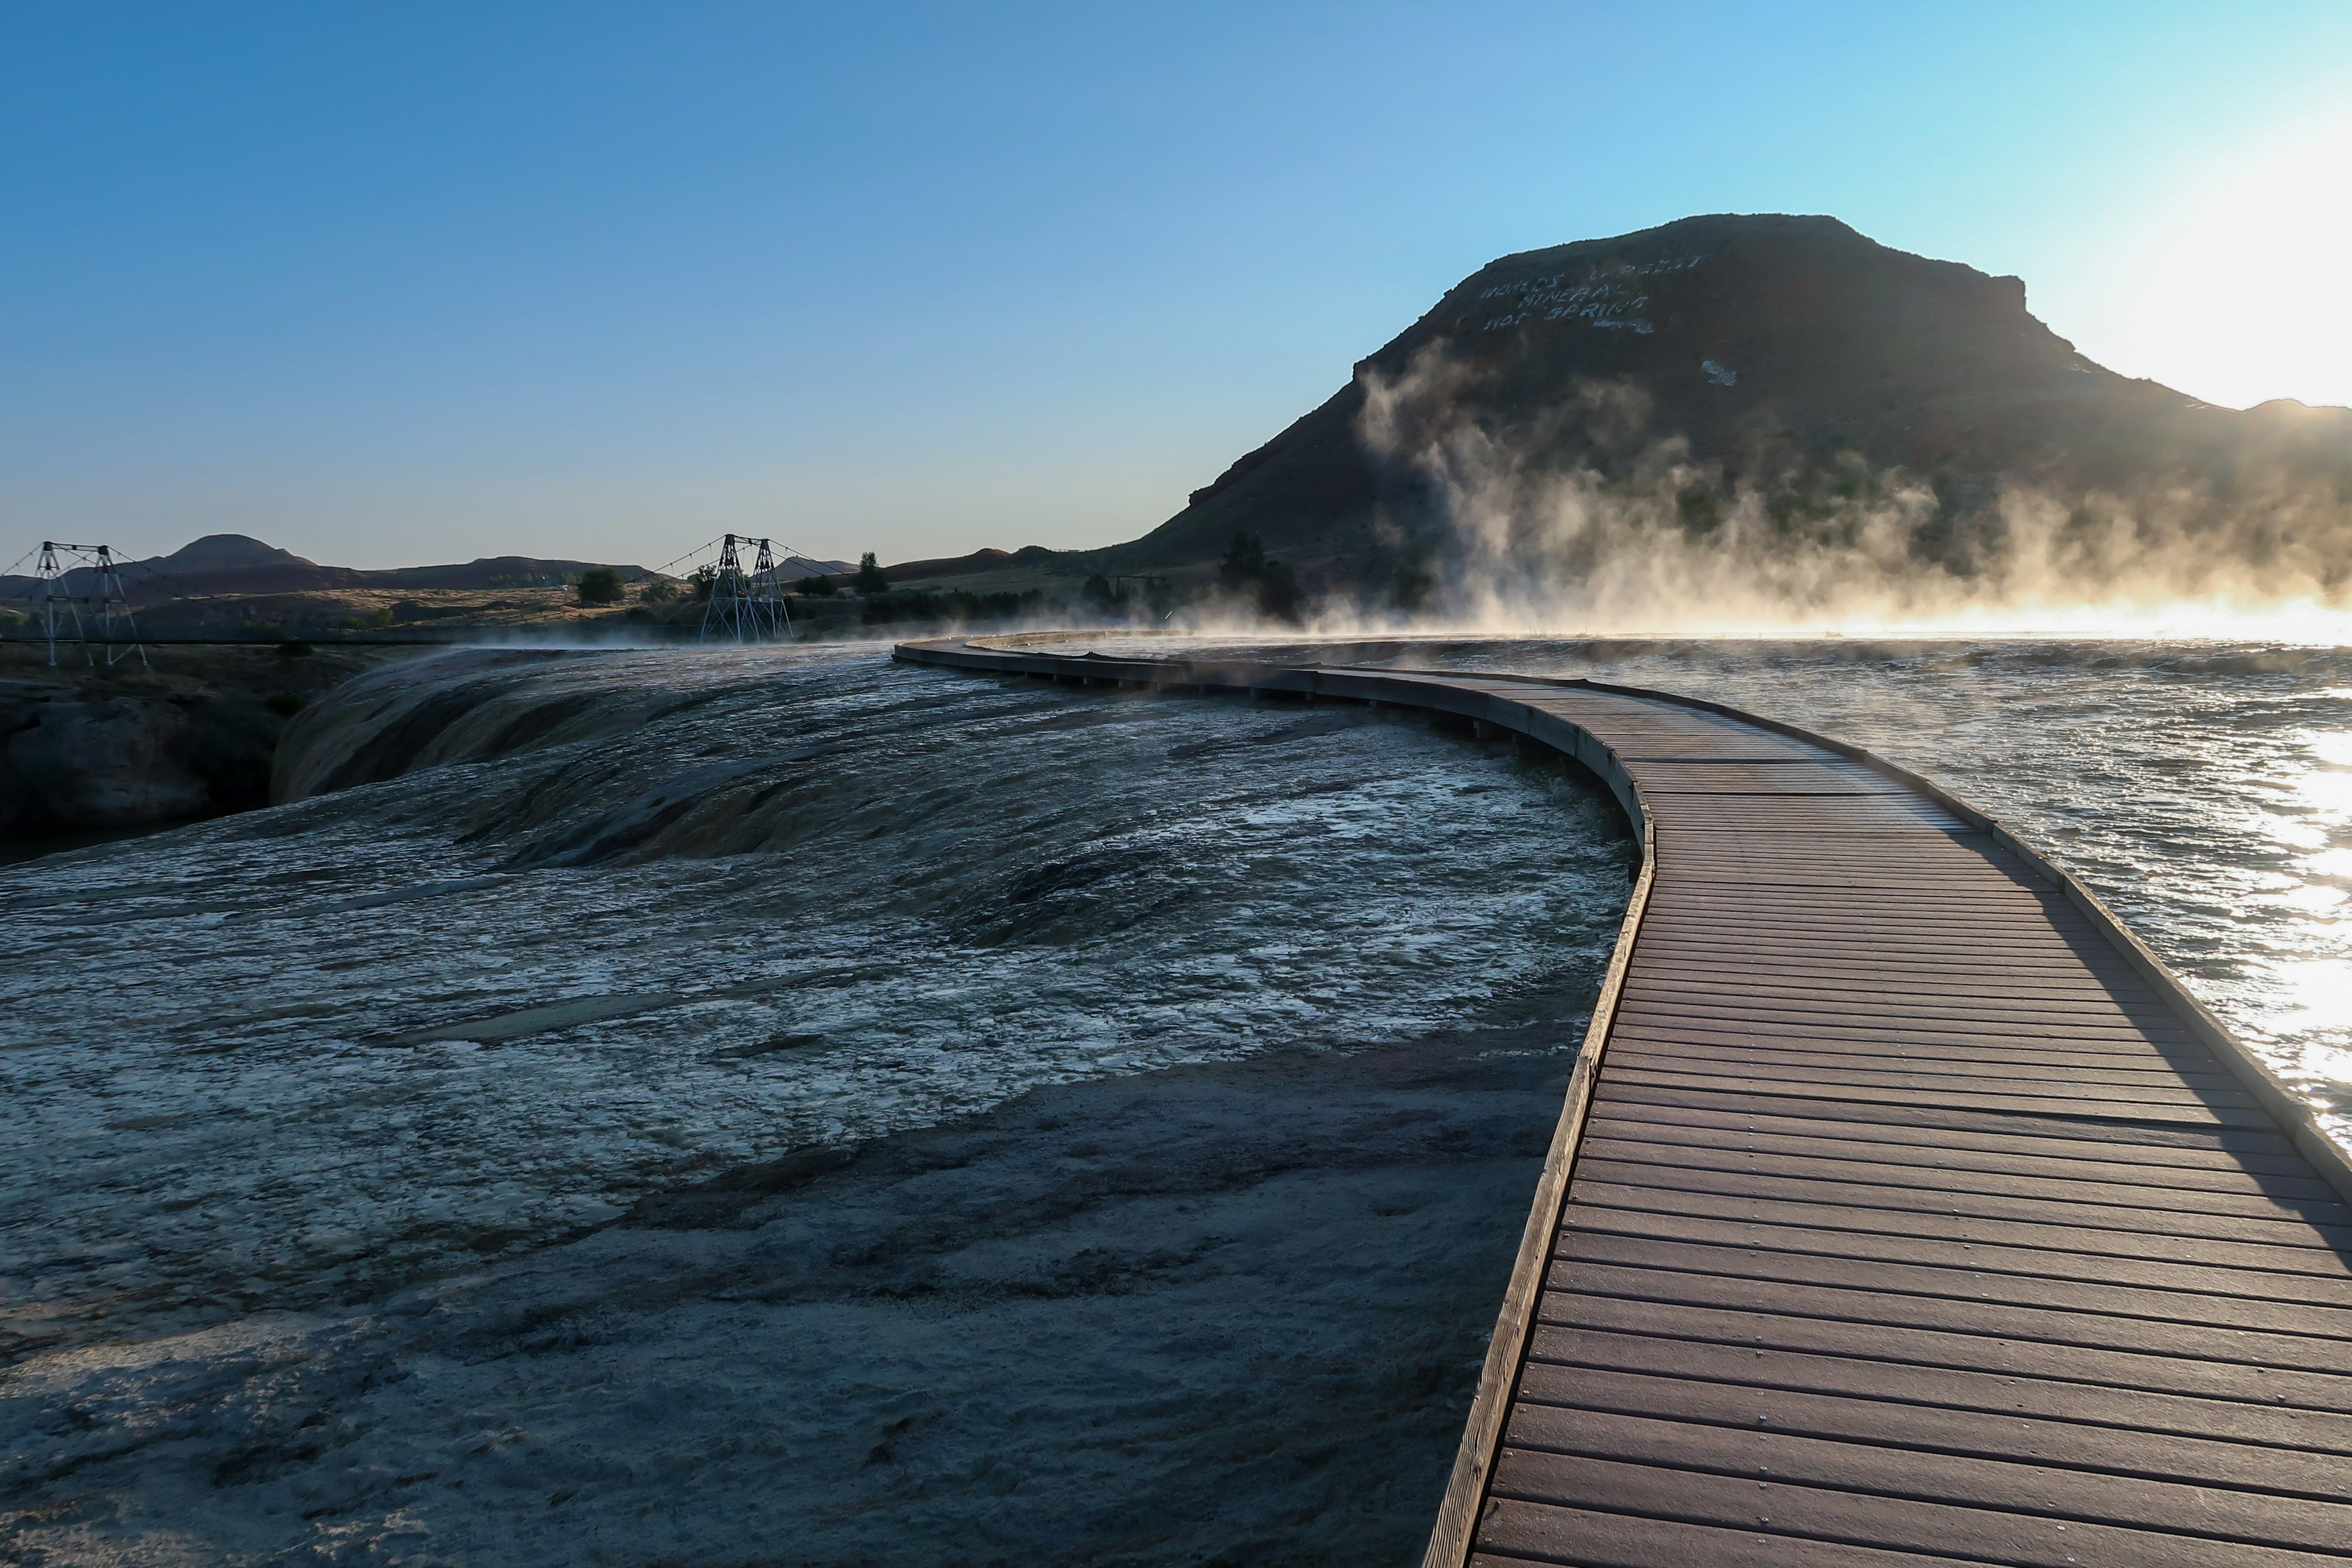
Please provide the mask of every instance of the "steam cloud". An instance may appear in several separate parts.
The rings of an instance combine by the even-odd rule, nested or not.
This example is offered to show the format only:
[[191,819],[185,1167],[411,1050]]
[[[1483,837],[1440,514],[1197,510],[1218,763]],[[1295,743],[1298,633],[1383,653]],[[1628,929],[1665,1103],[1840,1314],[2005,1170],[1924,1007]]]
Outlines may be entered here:
[[[1504,434],[1459,410],[1465,371],[1435,345],[1396,378],[1367,372],[1359,435],[1378,461],[1421,480],[1452,544],[1433,555],[1434,591],[1415,623],[1435,628],[1514,632],[1816,631],[1825,626],[2083,630],[2125,626],[2282,635],[2297,611],[2343,635],[2352,583],[2352,506],[2336,482],[2284,467],[2231,475],[2229,496],[2186,474],[2154,477],[2128,490],[2063,494],[2027,481],[2004,480],[1995,500],[1957,516],[1923,476],[1871,467],[1851,454],[1794,492],[1790,474],[1737,473],[1695,455],[1684,437],[1654,433],[1648,397],[1628,384],[1586,383],[1532,425]],[[1612,471],[1554,457],[1563,447],[1608,454]]]

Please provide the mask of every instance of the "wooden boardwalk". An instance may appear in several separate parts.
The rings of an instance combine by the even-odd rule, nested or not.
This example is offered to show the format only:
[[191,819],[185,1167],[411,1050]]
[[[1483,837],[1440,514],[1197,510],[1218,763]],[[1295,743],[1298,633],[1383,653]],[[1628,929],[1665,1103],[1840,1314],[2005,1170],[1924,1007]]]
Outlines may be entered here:
[[1579,759],[1608,782],[1644,838],[1644,865],[1570,1089],[1425,1564],[1890,1568],[1924,1562],[2269,1568],[2352,1559],[2352,1168],[2289,1093],[2080,885],[1966,805],[1855,750],[1709,704],[1583,683],[1368,669],[1104,659],[1022,639],[907,645],[902,658],[1067,680],[1396,704],[1522,737]]

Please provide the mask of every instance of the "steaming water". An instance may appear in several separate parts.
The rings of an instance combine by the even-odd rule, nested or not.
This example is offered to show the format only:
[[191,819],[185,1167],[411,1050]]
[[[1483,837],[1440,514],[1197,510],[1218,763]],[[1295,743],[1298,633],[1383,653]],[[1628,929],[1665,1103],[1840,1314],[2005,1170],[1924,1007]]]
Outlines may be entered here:
[[[2336,1137],[2352,1142],[2352,648],[2225,642],[1559,640],[1514,639],[1382,646],[1397,664],[1583,677],[1711,698],[1861,745],[1929,777],[2011,826],[2082,878],[2236,1031],[2308,1098]],[[1347,658],[1310,646],[1254,647],[1265,658]]]
[[[35,1550],[83,1561],[1038,1561],[1120,1540],[1098,1562],[1404,1560],[1434,1494],[1558,1079],[1623,903],[1625,846],[1603,800],[1510,754],[1359,712],[1078,692],[894,667],[866,649],[744,655],[472,653],[375,675],[297,723],[289,781],[311,798],[250,816],[0,870],[11,931],[0,1210],[15,1367],[0,1389],[15,1533]],[[1416,647],[1402,662],[1587,674],[1715,696],[1857,742],[1941,779],[2076,868],[2336,1122],[2352,1116],[2352,968],[2340,916],[2352,883],[2352,652],[2244,646],[1508,642]],[[1222,1173],[1085,1230],[1101,1192],[1141,1193],[1184,1150],[1251,1167],[1247,1203],[1214,1196]],[[914,1211],[995,1261],[923,1273],[882,1242]],[[897,1151],[815,1187],[791,1161],[814,1146]],[[1303,1247],[1286,1306],[1233,1258]],[[1306,1444],[1268,1409],[1284,1390],[1346,1426]],[[1184,1519],[1192,1533],[1138,1545],[1104,1509]],[[1004,1229],[1013,1213],[1063,1237],[1048,1259]],[[1420,1402],[1410,1441],[1362,1413]],[[1462,1150],[1507,1143],[1511,1159],[1468,1176]],[[1459,1275],[1458,1300],[1399,1294]]]

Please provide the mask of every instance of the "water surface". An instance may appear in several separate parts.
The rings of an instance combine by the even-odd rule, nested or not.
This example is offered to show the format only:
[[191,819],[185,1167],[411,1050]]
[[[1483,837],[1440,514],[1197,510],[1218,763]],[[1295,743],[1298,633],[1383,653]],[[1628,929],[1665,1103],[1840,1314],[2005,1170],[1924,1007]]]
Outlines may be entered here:
[[1116,696],[893,665],[867,649],[455,654],[372,673],[297,721],[281,759],[289,805],[0,871],[17,958],[5,983],[11,1095],[0,1106],[0,1234],[16,1363],[0,1393],[14,1461],[0,1481],[36,1548],[90,1561],[1317,1561],[1410,1557],[1433,1508],[1572,1049],[1623,906],[1631,847],[1606,796],[1553,767],[1366,712]]

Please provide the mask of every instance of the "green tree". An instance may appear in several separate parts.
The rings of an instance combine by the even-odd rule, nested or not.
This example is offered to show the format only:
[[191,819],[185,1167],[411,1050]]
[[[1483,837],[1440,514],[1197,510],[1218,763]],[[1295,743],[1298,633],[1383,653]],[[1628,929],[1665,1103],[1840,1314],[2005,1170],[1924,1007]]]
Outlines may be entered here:
[[1262,541],[1255,535],[1237,531],[1219,568],[1219,584],[1231,592],[1242,592],[1255,585],[1264,574],[1267,560]]
[[887,576],[879,566],[876,553],[869,552],[863,553],[854,581],[855,591],[866,595],[885,592],[888,586]]
[[1257,590],[1259,607],[1270,618],[1297,622],[1304,593],[1288,563],[1268,559],[1261,572]]
[[1261,540],[1247,532],[1236,532],[1219,567],[1218,583],[1225,591],[1253,599],[1262,613],[1275,619],[1297,621],[1304,595],[1293,570],[1286,563],[1267,556]]
[[830,575],[817,574],[801,579],[795,586],[800,595],[813,596],[831,596],[836,593],[836,582]]
[[1079,591],[1081,599],[1102,614],[1124,613],[1129,597],[1103,574],[1097,574],[1087,576]]
[[625,587],[620,573],[613,567],[600,567],[590,568],[582,575],[578,586],[579,603],[584,606],[619,604],[625,598]]

